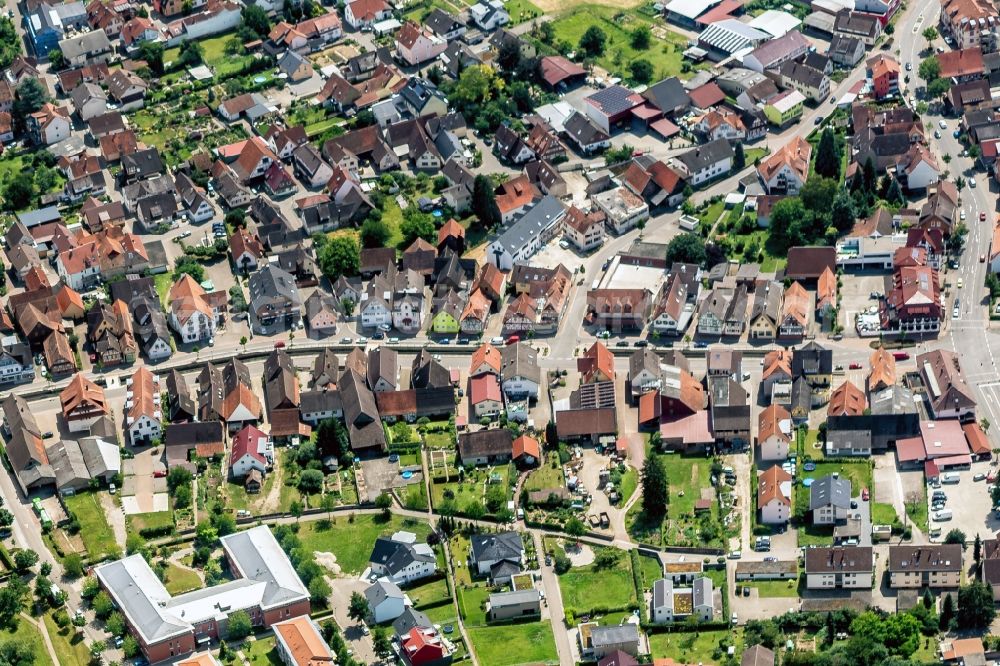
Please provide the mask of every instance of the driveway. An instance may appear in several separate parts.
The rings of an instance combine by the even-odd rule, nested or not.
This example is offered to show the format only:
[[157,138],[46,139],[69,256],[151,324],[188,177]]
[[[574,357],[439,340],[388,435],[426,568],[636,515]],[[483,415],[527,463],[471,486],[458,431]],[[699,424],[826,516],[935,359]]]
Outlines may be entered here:
[[351,596],[354,591],[363,594],[369,583],[356,578],[327,579],[331,587],[330,604],[337,624],[342,628],[344,638],[353,653],[353,659],[359,663],[368,664],[381,663],[375,654],[372,637],[363,635],[362,625],[349,617],[348,612]]

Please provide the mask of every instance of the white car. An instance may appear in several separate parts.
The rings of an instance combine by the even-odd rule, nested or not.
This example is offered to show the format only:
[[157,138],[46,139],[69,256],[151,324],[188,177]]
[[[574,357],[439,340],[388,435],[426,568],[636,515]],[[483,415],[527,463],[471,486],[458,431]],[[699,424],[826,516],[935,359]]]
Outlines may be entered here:
[[948,127],[947,126],[946,122],[942,119],[943,120],[939,120],[939,126],[941,129],[945,129]]
[[977,187],[976,180],[970,178],[968,182],[969,187],[971,188],[975,188]]
[[965,221],[967,216],[966,211],[962,210],[960,213],[960,220]]

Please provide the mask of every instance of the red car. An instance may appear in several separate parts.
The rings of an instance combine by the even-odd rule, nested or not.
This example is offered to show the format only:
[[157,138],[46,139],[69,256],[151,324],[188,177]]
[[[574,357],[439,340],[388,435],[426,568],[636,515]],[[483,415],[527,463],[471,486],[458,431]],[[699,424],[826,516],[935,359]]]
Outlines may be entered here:
[[167,471],[165,470],[157,470],[153,473],[154,478],[162,478],[167,476]]
[[274,348],[276,349],[280,349],[285,347],[285,342],[280,340],[274,343]]
[[894,359],[898,361],[910,359],[910,355],[906,352],[898,351],[893,353]]
[[861,497],[863,501],[868,501],[869,499],[869,492],[867,488],[863,488],[862,490]]
[[981,221],[985,221],[986,219],[986,213],[984,212],[980,212],[979,219]]
[[508,345],[514,344],[520,341],[520,337],[517,335],[512,335],[507,338],[506,343]]
[[849,369],[855,370],[858,369],[862,369],[862,364],[858,362],[854,362],[849,365]]

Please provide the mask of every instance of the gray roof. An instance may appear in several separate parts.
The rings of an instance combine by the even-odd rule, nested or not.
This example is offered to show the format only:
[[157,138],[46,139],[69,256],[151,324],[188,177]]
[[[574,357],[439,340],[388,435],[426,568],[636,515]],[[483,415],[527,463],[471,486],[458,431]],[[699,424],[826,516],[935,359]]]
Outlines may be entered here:
[[770,38],[769,34],[751,27],[736,19],[727,19],[710,24],[698,35],[699,44],[706,44],[725,53],[733,53],[748,47],[752,47]]
[[17,215],[19,221],[29,228],[41,224],[49,222],[53,222],[61,220],[61,215],[57,206],[51,206],[21,213]]
[[672,607],[672,595],[673,583],[672,579],[664,578],[655,581],[652,588],[652,609],[668,607]]
[[711,578],[705,577],[699,577],[694,580],[692,585],[693,591],[693,608],[697,608],[703,606],[713,606],[713,583]]
[[591,644],[593,648],[599,648],[605,646],[610,646],[639,641],[639,633],[637,625],[631,624],[613,626],[598,626],[591,629]]
[[390,575],[396,574],[414,562],[436,562],[436,557],[426,544],[422,546],[399,541],[386,537],[381,537],[376,540],[369,562],[383,566]]
[[304,414],[322,412],[343,412],[343,407],[339,391],[335,390],[314,390],[312,391],[302,391],[299,396],[299,407],[300,413]]
[[537,351],[527,343],[518,342],[503,348],[501,352],[501,375],[504,381],[514,378],[521,377],[539,383],[541,379],[541,373],[537,359]]
[[530,208],[517,220],[502,232],[495,242],[499,244],[512,255],[525,245],[529,239],[554,226],[565,214],[565,207],[560,200],[553,196],[547,195]]
[[59,490],[68,489],[78,490],[86,487],[89,483],[91,476],[84,461],[84,457],[78,442],[71,440],[58,441],[48,446],[46,450],[55,475],[56,485]]
[[278,68],[283,72],[287,74],[291,74],[303,64],[309,64],[308,60],[298,53],[289,49],[278,59]]
[[91,477],[97,478],[110,474],[116,474],[121,471],[121,462],[120,451],[117,444],[95,436],[81,438],[78,443],[85,463]]
[[262,299],[265,301],[278,299],[286,301],[293,308],[301,308],[302,302],[293,277],[286,271],[272,264],[268,264],[250,276],[249,283],[250,298],[252,306],[256,309],[256,303]]
[[367,588],[364,592],[365,597],[368,602],[370,608],[373,610],[388,598],[403,598],[403,593],[397,585],[386,579],[379,579]]
[[780,66],[779,72],[782,76],[803,84],[812,88],[820,88],[823,82],[826,77],[824,73],[808,65],[794,61],[787,61]]
[[731,144],[725,139],[717,139],[717,140],[701,145],[676,157],[692,174],[700,171],[728,158],[732,158],[734,154]]
[[66,58],[71,60],[77,57],[83,56],[94,53],[110,53],[112,49],[109,39],[103,30],[94,30],[74,37],[61,40],[59,43],[59,48]]
[[413,627],[420,627],[424,628],[433,627],[433,624],[429,617],[424,613],[411,607],[406,607],[401,615],[393,621],[392,626],[396,636],[402,636],[408,633]]
[[810,500],[809,509],[812,510],[831,505],[837,508],[849,508],[850,504],[852,491],[850,479],[846,478],[835,478],[831,474],[815,481],[810,489]]
[[690,98],[683,85],[676,76],[663,80],[649,87],[642,95],[655,106],[665,113],[669,113],[677,109],[686,108],[690,103]]
[[470,553],[474,562],[510,559],[519,560],[523,552],[523,544],[519,533],[511,531],[494,534],[480,534],[472,536],[471,541]]
[[489,594],[489,601],[490,607],[494,609],[510,606],[516,606],[524,604],[536,604],[540,602],[540,595],[537,589],[531,588],[532,589],[519,590]]

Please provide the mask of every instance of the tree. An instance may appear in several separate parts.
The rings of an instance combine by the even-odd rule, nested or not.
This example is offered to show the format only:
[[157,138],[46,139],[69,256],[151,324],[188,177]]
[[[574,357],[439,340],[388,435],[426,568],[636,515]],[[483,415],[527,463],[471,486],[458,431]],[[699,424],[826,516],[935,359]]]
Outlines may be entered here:
[[140,58],[146,61],[151,72],[160,77],[165,72],[164,55],[164,46],[162,42],[158,41],[143,41],[139,43],[139,54]]
[[391,235],[391,231],[388,226],[381,220],[373,217],[366,220],[362,225],[359,236],[363,247],[368,248],[376,248],[385,247]]
[[472,199],[472,210],[482,227],[489,229],[499,226],[501,222],[501,215],[494,196],[494,186],[489,177],[483,174],[475,176]]
[[354,620],[360,622],[369,616],[371,611],[367,599],[360,592],[353,592],[350,597],[348,617]]
[[308,588],[311,600],[315,603],[325,604],[327,599],[331,593],[331,589],[322,574],[313,578],[309,583]]
[[50,64],[53,70],[58,71],[66,68],[67,62],[65,57],[61,50],[57,48],[49,49],[48,56]]
[[893,205],[902,206],[906,201],[899,183],[896,178],[891,178],[889,185],[884,198],[889,203]]
[[668,265],[679,262],[696,264],[700,266],[705,262],[707,255],[704,241],[700,236],[693,234],[681,234],[674,237],[667,246],[666,255],[666,261]]
[[936,56],[932,56],[923,60],[918,67],[918,75],[929,83],[929,84],[940,77],[940,65]]
[[565,523],[564,528],[565,533],[575,537],[583,536],[586,532],[586,527],[580,519],[574,516],[572,517]]
[[23,573],[27,571],[38,562],[39,556],[34,550],[28,549],[23,549],[18,551],[14,555],[14,560],[15,568],[19,573]]
[[939,618],[939,629],[942,631],[947,631],[954,617],[954,600],[951,593],[948,593],[943,600],[941,612]]
[[957,617],[958,625],[964,629],[980,629],[990,626],[996,614],[991,587],[981,581],[975,581],[959,588],[957,603],[958,604]]
[[69,553],[64,559],[64,570],[66,575],[71,578],[78,578],[84,575],[84,568],[81,556],[77,553]]
[[[24,598],[23,585],[8,585],[0,589],[0,625],[6,626],[10,624],[12,620],[22,612],[24,605]],[[16,579],[20,582],[20,578]]]
[[669,500],[667,475],[661,459],[658,454],[652,452],[644,463],[642,471],[642,503],[643,511],[650,519],[658,519],[663,517],[666,513]]
[[125,657],[130,659],[138,656],[140,650],[140,646],[134,637],[130,633],[124,637],[122,648]]
[[5,509],[0,509],[0,528],[7,528],[11,527],[14,521],[14,516],[9,510]]
[[579,43],[579,49],[588,57],[598,57],[603,55],[606,42],[606,36],[603,30],[596,25],[591,25],[581,37]]
[[185,68],[196,66],[202,63],[204,59],[204,48],[201,43],[195,40],[183,40],[180,45],[179,56],[178,60],[180,65]]
[[227,639],[235,641],[240,641],[244,639],[252,633],[252,624],[249,615],[244,610],[237,610],[229,615],[228,620],[228,626]]
[[393,649],[386,627],[376,626],[372,631],[373,647],[376,654],[380,659],[385,659],[393,655]]
[[632,48],[638,51],[646,50],[650,47],[651,41],[652,33],[649,27],[645,25],[640,25],[631,32],[630,37],[630,44]]
[[978,566],[980,562],[982,553],[982,545],[980,537],[977,532],[974,542],[973,556],[975,564]]
[[205,277],[205,270],[200,260],[191,255],[184,255],[175,262],[174,275],[175,280],[186,274],[191,276],[198,283],[204,281]]
[[923,37],[927,42],[931,42],[937,38],[938,32],[935,27],[931,26],[924,29],[921,33]]
[[251,33],[258,38],[265,38],[269,33],[271,28],[271,24],[266,12],[260,6],[251,4],[245,5],[241,11],[241,30]]
[[381,510],[384,517],[388,518],[392,504],[392,498],[386,493],[384,492],[378,496],[375,502],[375,506]]
[[654,73],[654,69],[652,65],[648,60],[640,58],[632,61],[629,66],[632,79],[638,83],[647,83],[652,80]]
[[948,92],[951,85],[949,79],[942,78],[938,78],[928,83],[927,92],[928,96],[932,98],[939,98]]
[[120,612],[114,611],[105,623],[105,627],[109,634],[116,636],[123,634],[125,629],[125,623],[123,615]]
[[831,213],[831,224],[840,232],[846,232],[852,228],[856,219],[853,202],[849,194],[841,189],[834,198]]
[[853,636],[852,640],[856,640],[876,645],[884,645],[890,654],[904,657],[908,657],[919,647],[920,637],[920,622],[911,614],[899,614],[883,617],[870,611],[857,616],[850,625],[850,632]]
[[414,207],[412,207],[404,212],[404,219],[400,226],[400,230],[404,237],[404,243],[408,245],[418,238],[422,238],[426,241],[431,242],[436,240],[436,230],[432,215],[421,212]]
[[323,487],[324,477],[323,473],[319,470],[311,469],[306,469],[299,474],[298,487],[300,491],[305,494],[315,494],[321,492]]
[[736,171],[742,170],[746,164],[746,160],[745,153],[742,142],[736,144],[734,151],[734,157],[733,170]]
[[342,235],[332,238],[322,236],[318,237],[326,239],[318,249],[318,259],[320,267],[326,277],[332,281],[343,275],[350,276],[357,274],[360,266],[360,250],[356,240],[346,235]]
[[934,606],[934,601],[929,589],[925,589],[922,599],[923,604],[926,609],[930,609]]
[[498,51],[497,62],[501,69],[507,72],[512,72],[517,69],[521,61],[521,46],[518,40],[504,40]]
[[190,485],[193,478],[192,474],[189,470],[179,466],[173,466],[170,470],[167,476],[168,490],[174,490],[180,486],[186,485]]
[[19,118],[22,123],[25,117],[39,110],[45,103],[49,101],[49,96],[46,90],[36,78],[30,77],[26,77],[21,80],[16,89],[16,98],[13,105],[12,118]]
[[107,619],[114,610],[113,602],[107,592],[102,590],[94,597],[91,603],[91,606],[98,618],[102,620]]
[[831,127],[826,127],[822,132],[816,153],[815,170],[817,174],[829,178],[835,179],[839,178],[841,163],[841,158],[837,150],[834,132]]
[[966,536],[964,532],[956,528],[948,532],[943,543],[950,544],[955,544],[964,545],[966,542]]
[[21,210],[28,207],[32,204],[34,197],[34,183],[31,174],[26,171],[22,171],[15,176],[8,182],[3,191],[4,201],[4,207],[9,210],[14,211]]

